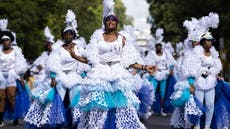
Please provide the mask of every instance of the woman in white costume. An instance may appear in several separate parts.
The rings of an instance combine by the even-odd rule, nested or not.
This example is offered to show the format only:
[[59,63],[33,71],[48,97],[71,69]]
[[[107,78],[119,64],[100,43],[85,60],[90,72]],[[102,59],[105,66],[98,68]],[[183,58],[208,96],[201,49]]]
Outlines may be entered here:
[[[206,129],[210,129],[214,111],[214,105],[215,91],[215,87],[217,83],[217,78],[222,69],[222,65],[219,58],[218,57],[218,53],[212,45],[214,41],[214,39],[210,33],[206,32],[201,38],[200,42],[201,46],[199,46],[194,49],[195,53],[196,61],[194,61],[198,63],[194,64],[196,67],[198,75],[195,79],[195,84],[196,82],[195,89],[195,96],[202,102],[206,101],[205,102],[206,111],[205,114],[205,121],[204,128]],[[194,128],[196,129],[200,129],[200,121],[198,121],[198,122]]]
[[54,41],[54,37],[50,32],[50,31],[48,27],[46,27],[44,31],[45,37],[46,37],[46,41],[44,45],[45,46],[45,50],[33,63],[31,68],[30,69],[31,74],[34,78],[35,79],[34,82],[35,84],[33,86],[37,87],[36,82],[42,82],[46,77],[47,79],[47,74],[48,76],[50,75],[46,73],[47,61],[52,51],[52,45],[56,42]]
[[113,129],[111,128],[128,129],[132,128],[135,129],[142,129],[146,127],[142,124],[139,120],[137,113],[137,109],[140,102],[134,92],[136,89],[134,82],[134,77],[126,68],[132,67],[149,71],[150,72],[154,72],[154,66],[149,66],[141,65],[142,61],[139,54],[133,45],[126,40],[124,36],[117,32],[118,18],[114,15],[113,10],[113,1],[104,1],[104,5],[107,5],[109,11],[104,15],[103,24],[104,22],[104,30],[100,29],[94,32],[94,33],[91,37],[90,44],[87,46],[85,54],[83,56],[79,56],[76,52],[70,51],[71,55],[76,59],[84,63],[89,63],[93,68],[87,72],[87,76],[85,79],[85,84],[83,93],[79,103],[83,111],[78,128],[82,129],[86,128],[95,129]]
[[[66,17],[66,27],[62,34],[63,41],[59,40],[52,46],[53,49],[47,61],[46,71],[50,72],[50,77],[44,87],[48,86],[49,88],[44,90],[44,92],[39,95],[39,91],[37,95],[41,97],[41,99],[45,97],[46,98],[41,108],[40,108],[32,107],[28,114],[28,117],[25,119],[29,128],[59,128],[64,127],[69,129],[75,126],[81,113],[78,107],[78,101],[80,97],[80,93],[82,86],[83,80],[80,74],[88,67],[83,64],[77,61],[70,55],[69,51],[73,51],[79,55],[81,55],[84,51],[81,41],[77,38],[77,29],[76,31],[77,25],[75,15],[72,10],[68,10]],[[34,116],[33,108],[34,108],[37,113]],[[39,84],[44,84],[43,82]],[[46,94],[48,90],[48,95]]]
[[[219,22],[219,18],[217,14],[213,13],[210,13],[209,16],[205,16],[198,20],[194,18],[190,21],[185,20],[184,25],[189,31],[188,38],[191,41],[190,49],[187,53],[185,53],[181,63],[181,73],[180,80],[175,86],[175,92],[171,97],[173,105],[177,107],[174,112],[171,119],[171,124],[176,128],[189,128],[195,124],[195,129],[203,128],[207,129],[211,128],[211,126],[214,110],[215,87],[217,83],[217,79],[218,75],[221,71],[222,66],[219,57],[218,53],[212,45],[214,39],[210,33],[206,32],[209,27],[216,28]],[[204,122],[200,122],[200,120],[203,116],[205,114]],[[203,110],[205,106],[206,110]]]
[[[163,38],[162,33],[163,35],[163,29],[159,28],[156,31],[156,40],[154,44],[155,49],[154,49],[150,51],[149,52],[145,60],[146,64],[151,65],[153,65],[157,66],[157,72],[153,74],[150,74],[146,75],[146,76],[152,84],[153,86],[154,91],[158,93],[157,89],[159,88],[160,100],[159,102],[157,101],[153,103],[153,108],[154,112],[160,113],[162,116],[166,116],[167,114],[163,112],[163,109],[165,101],[165,96],[167,92],[167,80],[169,76],[167,75],[173,75],[173,68],[176,62],[170,52],[166,51],[164,48],[164,43],[162,42]],[[156,98],[157,98],[157,96],[155,92]]]
[[[178,76],[179,81],[175,84],[174,88],[174,92],[170,97],[172,105],[176,108],[175,109],[172,116],[170,120],[170,125],[175,128],[179,129],[181,128],[186,129],[190,129],[197,121],[201,116],[203,114],[202,111],[202,104],[198,101],[194,97],[191,93],[194,93],[194,84],[191,84],[191,87],[190,84],[190,79],[188,79],[191,75],[195,76],[193,68],[187,59],[191,59],[192,54],[193,56],[193,51],[192,51],[195,46],[199,45],[199,39],[200,39],[198,35],[194,35],[192,37],[190,32],[189,31],[188,39],[185,40],[185,48],[184,48],[182,56],[179,58],[179,62],[177,67],[179,78]],[[193,115],[197,118],[195,120],[194,117],[189,117]],[[197,33],[193,32],[193,34]]]
[[[50,32],[49,28],[47,26],[44,31],[45,37],[46,37],[45,52],[43,52],[41,56],[36,59],[31,69],[30,70],[32,74],[36,79],[33,84],[34,88],[32,90],[32,96],[33,102],[31,105],[29,110],[26,115],[24,119],[26,127],[31,129],[44,128],[45,128],[45,126],[42,121],[43,117],[43,114],[47,115],[49,113],[45,114],[45,109],[51,108],[50,107],[52,102],[51,101],[53,100],[46,99],[53,95],[51,95],[51,92],[54,91],[51,85],[50,72],[47,68],[47,66],[48,60],[52,51],[52,46],[54,42],[54,37]],[[61,120],[54,123],[57,125],[52,125],[55,127],[60,125],[58,124],[62,124],[62,122],[59,122],[63,119],[59,118]],[[59,117],[61,115],[57,114],[55,114]],[[46,125],[46,126],[50,127],[47,125]]]
[[[15,110],[15,106],[16,86],[16,79],[22,80],[23,84],[24,83],[23,78],[23,73],[25,72],[27,67],[25,58],[24,57],[21,52],[22,51],[17,51],[17,49],[14,49],[11,44],[14,40],[14,36],[13,36],[12,32],[8,31],[2,31],[1,34],[1,39],[2,47],[0,53],[0,83],[0,126],[2,126],[4,125],[3,120],[3,115],[5,103],[5,98],[7,98],[7,102],[9,102],[9,112],[13,114]],[[13,123],[17,124],[17,120]]]

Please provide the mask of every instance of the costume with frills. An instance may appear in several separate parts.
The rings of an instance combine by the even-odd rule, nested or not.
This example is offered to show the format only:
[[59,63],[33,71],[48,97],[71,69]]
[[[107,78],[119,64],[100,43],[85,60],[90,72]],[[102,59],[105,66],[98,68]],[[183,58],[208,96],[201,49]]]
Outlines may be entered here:
[[[159,113],[163,110],[160,108],[163,108],[164,112],[171,112],[173,109],[173,107],[171,106],[169,97],[173,91],[173,87],[176,82],[177,81],[175,77],[171,75],[169,75],[170,69],[172,70],[176,64],[176,62],[173,57],[168,51],[164,50],[163,54],[160,56],[157,55],[155,51],[150,51],[149,53],[146,57],[145,62],[147,65],[155,65],[158,69],[158,71],[152,75],[147,74],[143,76],[146,78],[152,83],[152,85],[154,88],[156,100],[154,102],[152,106],[153,111]],[[162,106],[164,107],[161,107],[161,99],[164,98],[164,103]]]
[[9,104],[7,100],[5,104],[4,119],[8,120],[9,118],[10,120],[15,119],[13,120],[20,118],[24,116],[28,109],[30,104],[30,100],[28,92],[29,92],[29,89],[27,85],[26,84],[22,86],[19,80],[21,75],[23,75],[27,68],[26,60],[21,52],[21,48],[20,50],[17,46],[14,46],[12,51],[10,53],[6,54],[2,52],[2,49],[0,52],[0,89],[4,89],[8,87],[9,86],[14,86],[17,88],[16,92],[15,101],[15,105],[14,112],[12,112]]
[[[47,61],[46,73],[51,73],[50,77],[48,76],[43,82],[37,83],[39,85],[34,89],[32,91],[33,97],[37,100],[31,107],[29,112],[27,113],[27,117],[24,119],[27,123],[27,127],[34,128],[50,127],[48,128],[56,127],[61,127],[70,126],[74,125],[78,123],[78,119],[81,114],[78,105],[78,101],[80,97],[80,92],[82,88],[83,80],[80,75],[87,67],[86,65],[79,62],[72,58],[69,52],[61,46],[65,43],[61,41],[57,41],[57,43],[52,46],[53,50],[50,55]],[[85,51],[80,44],[80,40],[74,40],[74,50],[77,55],[81,55]],[[49,79],[55,77],[58,84],[54,87],[51,87],[50,85],[51,79]],[[68,104],[64,103],[69,100]]]
[[[44,51],[41,55],[41,56],[38,57],[33,63],[32,67],[30,68],[30,72],[32,72],[32,74],[35,80],[34,79],[35,83],[34,81],[35,85],[34,85],[36,88],[36,82],[38,82],[38,83],[44,80],[48,74],[47,74],[45,69],[46,69],[47,64],[46,64],[49,57],[49,53],[48,51]],[[42,69],[40,70],[37,68],[40,64],[42,67]]]
[[98,30],[92,35],[90,43],[87,47],[86,51],[84,56],[88,58],[89,64],[93,67],[87,74],[85,81],[84,93],[83,93],[79,103],[83,112],[78,128],[104,129],[111,128],[124,128],[131,129],[129,128],[142,129],[146,127],[140,122],[136,111],[139,106],[140,102],[138,98],[134,92],[137,88],[134,82],[134,78],[132,74],[126,69],[132,64],[139,63],[143,64],[139,54],[129,41],[126,41],[123,47],[123,36],[119,34],[116,41],[110,42],[106,42],[103,37],[104,30]]
[[[198,120],[201,119],[201,127],[205,126],[204,125],[204,115],[207,110],[205,104],[201,103],[201,101],[193,95],[191,95],[189,90],[191,81],[195,81],[194,83],[196,90],[203,90],[207,91],[211,89],[215,88],[215,95],[214,114],[212,119],[211,128],[214,129],[220,129],[225,128],[229,126],[229,120],[230,116],[228,107],[230,102],[226,101],[229,96],[228,94],[230,90],[229,85],[222,80],[217,81],[216,76],[220,71],[222,67],[219,57],[219,55],[213,46],[210,50],[211,56],[206,58],[203,53],[204,53],[204,49],[200,46],[196,46],[191,53],[185,59],[182,66],[181,80],[175,85],[175,91],[171,97],[171,102],[176,108],[172,116],[171,121],[171,125],[176,128],[189,128],[193,125],[197,124]],[[202,74],[208,75],[205,79]],[[191,96],[194,100],[196,101],[191,101]],[[191,106],[185,106],[189,104]]]

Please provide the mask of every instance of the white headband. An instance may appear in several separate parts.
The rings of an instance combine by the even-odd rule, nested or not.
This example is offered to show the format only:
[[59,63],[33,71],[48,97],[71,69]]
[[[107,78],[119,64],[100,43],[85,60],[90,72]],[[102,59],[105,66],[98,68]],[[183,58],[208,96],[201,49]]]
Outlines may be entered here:
[[5,35],[2,37],[2,41],[4,39],[10,39],[10,37]]

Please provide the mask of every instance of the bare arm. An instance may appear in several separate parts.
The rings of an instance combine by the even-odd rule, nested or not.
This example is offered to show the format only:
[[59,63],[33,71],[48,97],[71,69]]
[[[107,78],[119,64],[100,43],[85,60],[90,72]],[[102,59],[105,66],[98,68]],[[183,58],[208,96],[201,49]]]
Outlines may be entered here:
[[87,58],[76,55],[75,51],[74,50],[74,46],[72,45],[70,49],[67,49],[67,52],[68,50],[70,54],[72,58],[73,58],[83,63],[87,64],[88,62]]
[[145,70],[151,74],[155,73],[157,71],[157,67],[156,66],[148,65],[143,65],[139,64],[135,63],[137,64],[133,64],[130,66],[136,69]]
[[72,50],[71,49],[70,54],[72,57],[73,58],[83,63],[87,64],[88,62],[87,58],[76,55],[74,51]]

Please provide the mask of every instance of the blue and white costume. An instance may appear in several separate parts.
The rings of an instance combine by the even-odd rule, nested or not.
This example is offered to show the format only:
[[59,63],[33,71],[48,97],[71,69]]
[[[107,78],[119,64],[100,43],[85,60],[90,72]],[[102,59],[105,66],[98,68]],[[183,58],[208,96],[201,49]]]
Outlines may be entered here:
[[137,90],[133,75],[126,69],[131,65],[137,63],[143,63],[141,59],[139,54],[129,41],[125,42],[123,47],[123,36],[119,34],[117,40],[110,42],[106,42],[103,38],[104,30],[98,30],[92,35],[90,43],[87,47],[85,54],[88,60],[92,67],[90,71],[89,70],[85,79],[85,87],[83,96],[80,101],[80,105],[84,111],[79,124],[78,128],[89,128],[93,129],[114,128],[129,128],[142,129],[146,127],[140,122],[136,111],[140,103],[140,102],[135,93],[133,92]]

